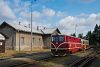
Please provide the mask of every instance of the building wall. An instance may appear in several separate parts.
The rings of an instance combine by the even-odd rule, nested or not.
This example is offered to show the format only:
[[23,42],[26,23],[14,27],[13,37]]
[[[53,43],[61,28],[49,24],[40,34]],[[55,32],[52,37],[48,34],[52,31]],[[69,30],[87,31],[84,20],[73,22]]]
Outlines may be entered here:
[[44,48],[50,48],[51,40],[51,36],[53,35],[60,34],[56,31],[55,30],[52,34],[48,34],[43,36]]
[[[20,50],[23,51],[30,51],[31,49],[31,35],[30,34],[32,33],[28,33],[20,32],[21,33],[17,32],[16,35],[16,50],[19,51],[19,44],[20,46]],[[32,48],[34,49],[38,49],[43,48],[43,40],[42,35],[34,34],[33,33],[32,42]],[[24,38],[24,43],[22,43],[22,40],[20,39]],[[34,41],[33,39],[34,37]]]
[[43,37],[44,47],[42,48],[50,48],[51,40],[51,35],[44,35]]
[[14,50],[15,48],[16,43],[15,42],[15,34],[16,36],[14,29],[9,27],[10,26],[5,26],[4,28],[0,29],[0,33],[1,32],[9,38],[6,38],[5,41],[5,49],[9,49]]

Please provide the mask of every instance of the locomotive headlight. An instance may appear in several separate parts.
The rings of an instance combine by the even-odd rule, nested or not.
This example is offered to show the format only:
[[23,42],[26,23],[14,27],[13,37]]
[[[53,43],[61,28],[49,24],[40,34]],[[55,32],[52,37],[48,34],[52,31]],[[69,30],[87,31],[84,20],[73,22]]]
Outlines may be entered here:
[[58,44],[58,42],[55,43]]

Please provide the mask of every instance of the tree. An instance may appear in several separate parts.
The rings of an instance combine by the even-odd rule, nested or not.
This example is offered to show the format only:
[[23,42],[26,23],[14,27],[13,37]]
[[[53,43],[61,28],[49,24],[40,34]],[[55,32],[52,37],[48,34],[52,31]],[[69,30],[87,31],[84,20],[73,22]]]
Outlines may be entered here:
[[90,46],[91,45],[100,46],[100,24],[98,27],[97,23],[94,28],[93,32],[89,31],[88,32],[86,35],[86,39],[90,40],[89,41]]
[[93,34],[93,38],[95,43],[95,45],[100,44],[100,38],[99,37],[100,33],[98,32],[100,32],[99,27],[97,24],[96,25],[92,34]]
[[96,24],[93,32],[97,33],[97,32],[99,28],[100,27]]
[[99,43],[100,45],[100,24],[98,30],[98,35]]
[[91,31],[87,31],[89,32],[86,34],[86,39],[89,40],[89,44],[92,45],[93,45],[93,41],[91,40],[93,40]]
[[83,33],[81,33],[79,34],[78,35],[79,38],[83,38]]
[[76,37],[76,34],[74,33],[70,35]]

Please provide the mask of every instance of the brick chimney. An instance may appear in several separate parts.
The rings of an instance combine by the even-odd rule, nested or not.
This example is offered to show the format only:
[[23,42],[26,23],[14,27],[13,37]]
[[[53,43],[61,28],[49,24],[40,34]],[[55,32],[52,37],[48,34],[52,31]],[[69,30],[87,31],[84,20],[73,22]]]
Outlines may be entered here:
[[37,26],[37,30],[39,30],[39,26]]
[[46,27],[43,28],[46,29]]
[[30,28],[30,24],[28,24],[29,29]]
[[21,25],[21,22],[19,22],[19,25]]

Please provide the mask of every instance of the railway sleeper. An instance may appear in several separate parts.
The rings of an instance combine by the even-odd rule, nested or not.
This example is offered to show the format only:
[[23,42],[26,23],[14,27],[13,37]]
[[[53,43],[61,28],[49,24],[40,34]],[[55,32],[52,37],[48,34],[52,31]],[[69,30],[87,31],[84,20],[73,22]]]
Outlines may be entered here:
[[87,67],[91,62],[92,64],[93,60],[97,57],[90,57],[84,61],[79,67]]
[[21,67],[23,65],[29,64],[25,62],[26,63],[20,63],[9,65],[7,66],[10,67],[19,67],[20,66]]
[[33,65],[31,64],[21,64],[23,65],[12,66],[15,67],[28,67],[29,65]]
[[78,60],[77,60],[70,65],[69,67],[77,67],[79,65],[89,57],[84,57],[82,58]]

